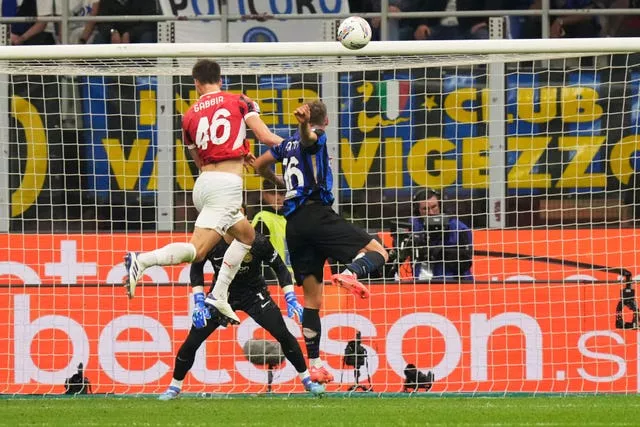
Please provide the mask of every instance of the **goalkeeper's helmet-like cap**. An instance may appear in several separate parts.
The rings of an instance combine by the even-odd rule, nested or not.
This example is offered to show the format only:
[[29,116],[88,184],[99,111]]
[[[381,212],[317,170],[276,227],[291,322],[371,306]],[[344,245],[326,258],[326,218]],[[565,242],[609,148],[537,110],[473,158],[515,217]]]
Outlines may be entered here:
[[419,206],[419,202],[428,200],[435,196],[440,203],[441,199],[441,194],[438,190],[431,188],[421,188],[414,193],[412,200],[412,211],[414,216],[420,216]]

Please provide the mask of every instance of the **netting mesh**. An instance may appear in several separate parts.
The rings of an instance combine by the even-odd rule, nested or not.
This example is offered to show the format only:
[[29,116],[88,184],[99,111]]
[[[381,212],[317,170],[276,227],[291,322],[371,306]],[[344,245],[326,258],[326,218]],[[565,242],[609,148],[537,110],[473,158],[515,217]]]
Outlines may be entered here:
[[[589,53],[544,53],[514,54],[455,54],[339,57],[315,57],[303,58],[296,56],[267,58],[263,57],[231,58],[221,58],[213,57],[229,75],[254,75],[258,73],[281,74],[300,72],[310,73],[391,70],[397,68],[399,63],[405,68],[449,67],[485,64],[493,62],[512,62],[522,60],[533,61],[585,56]],[[189,75],[192,67],[198,58],[135,58],[128,58],[67,60],[30,60],[26,61],[14,60],[0,60],[0,71],[7,74],[24,74],[86,76],[115,76],[128,75],[145,76],[150,74],[150,68],[154,75]]]
[[[638,116],[640,76],[634,54],[596,56],[537,54],[530,56],[455,55],[386,57],[222,58],[225,90],[244,93],[259,103],[265,123],[282,137],[295,131],[294,109],[306,100],[322,98],[329,110],[329,148],[336,177],[337,211],[387,246],[392,260],[369,281],[372,297],[362,301],[341,289],[325,285],[321,355],[336,379],[328,390],[345,390],[358,380],[378,393],[403,390],[407,363],[433,374],[431,392],[637,392],[637,315],[632,278],[638,273],[637,190]],[[80,362],[96,393],[160,393],[169,385],[175,354],[190,328],[189,266],[149,268],[136,298],[129,302],[120,286],[125,272],[122,257],[126,250],[151,250],[171,242],[188,240],[197,214],[190,196],[198,172],[188,157],[180,130],[181,116],[197,98],[190,75],[193,58],[161,58],[82,61],[13,61],[1,63],[0,72],[9,75],[0,114],[6,116],[1,173],[7,182],[8,201],[0,207],[9,213],[0,243],[0,393],[60,393]],[[205,344],[183,386],[186,392],[242,393],[264,390],[268,377],[265,367],[248,363],[242,349],[249,339],[274,340],[243,312],[241,326],[217,330]],[[276,208],[279,200],[254,173],[245,174],[247,217]],[[292,366],[287,362],[275,367],[274,392],[303,392]],[[359,331],[367,356],[358,367],[345,357],[346,346]],[[504,105],[497,105],[494,77],[486,62],[506,61],[502,79]],[[440,214],[428,214],[430,197],[416,195],[425,188],[436,190]],[[300,325],[289,318],[286,325],[305,349]],[[276,304],[286,307],[278,286],[269,286]],[[490,165],[502,164],[504,180],[497,182]],[[330,261],[325,267],[325,277],[345,268]],[[267,149],[250,135],[254,155]],[[439,224],[426,221],[429,216],[443,220]],[[499,122],[497,134],[488,128]]]

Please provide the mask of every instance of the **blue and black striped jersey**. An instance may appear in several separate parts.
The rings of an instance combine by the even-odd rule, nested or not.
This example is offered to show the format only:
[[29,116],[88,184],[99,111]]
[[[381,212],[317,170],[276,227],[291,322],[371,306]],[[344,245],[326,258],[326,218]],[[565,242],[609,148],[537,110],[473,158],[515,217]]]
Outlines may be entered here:
[[326,134],[321,130],[314,130],[318,136],[317,141],[310,147],[302,147],[299,131],[276,147],[271,148],[271,152],[275,159],[283,164],[283,176],[286,187],[286,193],[283,210],[284,216],[289,216],[309,199],[318,201],[325,205],[332,205],[334,200],[332,192],[333,178],[326,143]]

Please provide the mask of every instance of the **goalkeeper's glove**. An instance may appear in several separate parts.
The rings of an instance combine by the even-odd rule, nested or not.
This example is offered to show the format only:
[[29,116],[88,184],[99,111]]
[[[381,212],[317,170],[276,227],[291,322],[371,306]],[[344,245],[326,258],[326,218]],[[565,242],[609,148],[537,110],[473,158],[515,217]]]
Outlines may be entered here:
[[207,320],[211,319],[211,314],[209,308],[205,304],[205,296],[203,292],[198,292],[193,294],[194,300],[194,309],[192,315],[192,320],[194,327],[198,329],[203,328],[207,325]]
[[[285,300],[287,304],[287,314],[289,318],[294,318],[292,317],[297,316],[300,323],[302,323],[303,319],[303,314],[304,310],[302,306],[298,301],[295,292],[292,290],[293,286],[289,284],[291,290],[285,291]],[[287,286],[285,289],[289,287]]]

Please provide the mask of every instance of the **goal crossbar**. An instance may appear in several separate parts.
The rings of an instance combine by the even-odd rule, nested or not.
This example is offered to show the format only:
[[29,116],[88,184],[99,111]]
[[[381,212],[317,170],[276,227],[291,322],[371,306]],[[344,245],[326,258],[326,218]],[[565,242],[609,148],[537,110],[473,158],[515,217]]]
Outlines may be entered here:
[[161,43],[151,44],[70,45],[42,46],[0,46],[0,60],[45,60],[140,58],[170,58],[207,56],[226,57],[276,57],[299,56],[308,57],[331,56],[390,56],[458,54],[462,55],[485,54],[516,54],[539,53],[558,54],[563,53],[598,54],[640,52],[640,38],[577,39],[538,39],[474,40],[412,41],[372,42],[360,50],[351,50],[344,48],[339,42],[292,42],[270,43],[177,43],[169,45]]
[[400,66],[405,69],[418,68],[467,66],[493,63],[544,60],[640,51],[640,38],[609,38],[601,39],[521,40],[473,40],[374,42],[359,50],[349,50],[337,42],[267,43],[203,43],[30,46],[0,46],[0,74],[67,75],[71,76],[144,75],[188,75],[196,58],[208,57],[217,59],[227,75],[301,72],[305,73],[390,70]]

